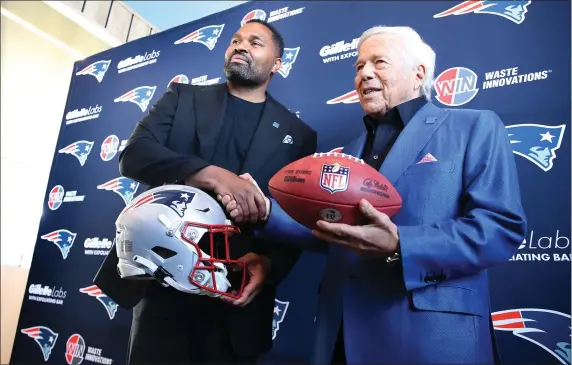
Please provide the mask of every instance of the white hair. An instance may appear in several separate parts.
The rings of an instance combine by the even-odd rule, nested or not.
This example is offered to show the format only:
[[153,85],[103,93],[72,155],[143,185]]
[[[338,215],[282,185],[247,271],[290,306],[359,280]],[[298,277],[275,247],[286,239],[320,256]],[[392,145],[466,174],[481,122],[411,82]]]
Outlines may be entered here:
[[363,33],[360,38],[358,44],[358,49],[366,39],[379,34],[391,34],[400,36],[403,40],[403,44],[405,49],[405,58],[411,67],[415,68],[420,65],[425,66],[425,78],[420,92],[427,100],[431,100],[431,94],[434,82],[435,62],[436,56],[434,51],[421,37],[415,30],[410,27],[402,26],[374,26]]

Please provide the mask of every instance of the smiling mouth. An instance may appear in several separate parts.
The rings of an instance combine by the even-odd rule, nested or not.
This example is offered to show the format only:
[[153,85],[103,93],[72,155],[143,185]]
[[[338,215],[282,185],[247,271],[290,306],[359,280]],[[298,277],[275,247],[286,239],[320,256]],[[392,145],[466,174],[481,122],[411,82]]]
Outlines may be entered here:
[[365,88],[362,92],[365,96],[366,95],[376,92],[381,91],[381,89],[380,88],[368,87],[369,88]]

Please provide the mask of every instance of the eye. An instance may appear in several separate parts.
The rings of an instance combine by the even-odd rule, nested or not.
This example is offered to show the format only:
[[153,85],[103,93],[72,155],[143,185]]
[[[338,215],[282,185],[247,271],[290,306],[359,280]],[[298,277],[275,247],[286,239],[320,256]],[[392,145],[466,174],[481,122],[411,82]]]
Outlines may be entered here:
[[359,65],[356,67],[356,71],[360,72],[359,71],[363,68],[363,65]]
[[231,44],[236,44],[240,42],[236,39],[233,39],[231,42]]
[[256,41],[252,42],[252,44],[256,46],[261,46],[261,43],[260,43]]

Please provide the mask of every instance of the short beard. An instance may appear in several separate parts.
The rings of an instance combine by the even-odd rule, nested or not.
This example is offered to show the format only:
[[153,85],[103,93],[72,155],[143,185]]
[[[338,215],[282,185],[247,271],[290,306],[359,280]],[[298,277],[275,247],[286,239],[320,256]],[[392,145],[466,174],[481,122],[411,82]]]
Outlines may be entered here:
[[234,84],[246,87],[254,87],[262,85],[266,81],[265,76],[261,74],[252,69],[251,63],[246,64],[240,63],[231,63],[229,59],[224,66],[224,72],[227,80]]

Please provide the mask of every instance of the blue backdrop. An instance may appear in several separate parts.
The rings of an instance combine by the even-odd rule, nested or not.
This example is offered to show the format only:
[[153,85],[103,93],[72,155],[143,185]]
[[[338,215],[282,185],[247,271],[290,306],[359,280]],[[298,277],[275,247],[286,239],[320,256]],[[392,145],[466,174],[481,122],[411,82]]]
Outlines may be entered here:
[[[118,174],[118,155],[135,125],[166,90],[171,81],[195,84],[224,83],[223,65],[224,53],[233,33],[249,18],[263,18],[273,23],[285,36],[284,66],[271,83],[270,93],[319,132],[319,150],[328,151],[357,136],[362,130],[362,111],[352,90],[357,40],[363,31],[377,24],[413,26],[437,52],[435,103],[440,107],[490,109],[499,114],[509,131],[520,178],[524,205],[529,219],[529,231],[517,254],[508,263],[491,271],[493,319],[504,362],[511,364],[570,364],[571,319],[570,240],[570,1],[390,2],[253,2],[105,51],[75,64],[48,186],[29,278],[18,326],[11,363],[101,363],[124,363],[131,313],[120,308],[91,282],[113,241],[115,217],[132,198],[147,188]],[[306,361],[310,349],[317,290],[324,257],[306,252],[277,293],[274,348],[268,360]]]

